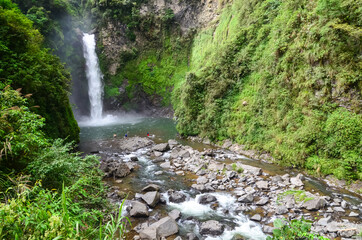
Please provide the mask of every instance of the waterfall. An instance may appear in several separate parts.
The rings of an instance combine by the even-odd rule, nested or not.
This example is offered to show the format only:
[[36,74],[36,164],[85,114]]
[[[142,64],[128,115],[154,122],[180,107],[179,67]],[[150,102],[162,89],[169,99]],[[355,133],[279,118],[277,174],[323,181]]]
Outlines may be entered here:
[[86,61],[86,74],[88,81],[88,92],[90,103],[90,120],[93,121],[102,120],[103,103],[102,101],[103,93],[102,74],[99,67],[98,58],[95,49],[96,45],[95,38],[94,34],[88,34],[84,33],[83,40],[83,45],[84,57]]

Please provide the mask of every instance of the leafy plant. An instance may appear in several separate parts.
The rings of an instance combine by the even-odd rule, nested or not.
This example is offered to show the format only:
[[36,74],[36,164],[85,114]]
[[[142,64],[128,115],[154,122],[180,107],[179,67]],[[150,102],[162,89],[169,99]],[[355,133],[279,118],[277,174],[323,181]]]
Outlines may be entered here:
[[110,239],[114,239],[118,236],[119,239],[126,239],[126,235],[127,223],[131,226],[132,226],[131,222],[127,216],[123,216],[122,213],[123,207],[127,197],[125,197],[121,204],[120,204],[118,212],[114,218],[112,214],[110,221],[108,221],[104,228],[105,240]]
[[317,239],[324,240],[328,240],[328,238],[326,238],[317,234],[310,233],[311,225],[311,221],[306,220],[302,218],[301,220],[297,220],[295,219],[288,222],[286,220],[282,219],[277,219],[274,221],[274,225],[275,229],[273,231],[273,235],[272,237],[268,236],[266,240],[302,240],[300,239],[307,240],[313,240]]

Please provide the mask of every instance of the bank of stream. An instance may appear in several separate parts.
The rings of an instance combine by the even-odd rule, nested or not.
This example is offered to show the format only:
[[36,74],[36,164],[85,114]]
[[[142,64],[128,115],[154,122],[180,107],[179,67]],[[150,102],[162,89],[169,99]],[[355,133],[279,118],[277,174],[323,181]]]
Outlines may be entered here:
[[[159,186],[160,199],[158,204],[147,207],[148,214],[131,217],[134,229],[129,234],[130,239],[136,239],[146,231],[150,225],[161,220],[171,212],[181,214],[176,219],[179,231],[169,239],[179,236],[183,239],[259,239],[264,239],[272,230],[272,223],[278,216],[290,219],[302,217],[316,221],[312,229],[331,238],[350,238],[358,234],[361,230],[362,201],[360,196],[341,189],[332,188],[322,181],[272,164],[254,160],[229,150],[181,138],[177,135],[174,120],[162,118],[144,118],[140,116],[130,116],[103,126],[81,125],[80,151],[101,155],[103,170],[109,175],[105,179],[113,191],[110,196],[114,202],[121,202],[123,197],[128,194],[126,208],[123,214],[130,214],[135,202],[145,204],[143,187],[154,183]],[[166,145],[170,147],[162,149],[158,147]],[[115,173],[121,172],[122,178]],[[209,220],[210,226],[204,226]],[[129,167],[129,172],[123,170]]]

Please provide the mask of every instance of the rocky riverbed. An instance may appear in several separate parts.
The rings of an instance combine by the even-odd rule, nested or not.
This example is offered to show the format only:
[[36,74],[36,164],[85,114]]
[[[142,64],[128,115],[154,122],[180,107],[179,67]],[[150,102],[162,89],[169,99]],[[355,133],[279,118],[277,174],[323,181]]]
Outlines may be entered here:
[[130,216],[133,226],[129,236],[138,239],[263,239],[273,231],[273,221],[277,218],[284,218],[288,220],[304,218],[314,221],[312,230],[331,239],[354,239],[362,230],[362,202],[360,196],[353,196],[351,201],[342,194],[337,192],[329,195],[325,195],[315,189],[305,188],[307,177],[302,174],[275,174],[261,168],[245,164],[246,157],[237,153],[236,149],[227,150],[223,148],[208,148],[201,150],[179,144],[176,140],[170,140],[166,143],[155,143],[151,138],[131,137],[133,138],[114,139],[99,142],[97,153],[101,156],[101,168],[105,173],[105,179],[112,185],[109,197],[119,203],[128,194],[124,214]]

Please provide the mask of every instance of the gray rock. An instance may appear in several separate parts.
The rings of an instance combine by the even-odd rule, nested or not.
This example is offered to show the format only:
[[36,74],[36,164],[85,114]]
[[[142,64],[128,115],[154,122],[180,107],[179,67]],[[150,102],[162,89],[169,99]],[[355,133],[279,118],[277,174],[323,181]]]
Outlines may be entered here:
[[256,185],[259,189],[266,190],[269,188],[269,183],[266,181],[260,181],[256,182]]
[[217,202],[217,201],[216,197],[209,194],[204,195],[200,196],[199,201],[200,204],[208,204],[213,202]]
[[186,150],[182,150],[178,153],[178,157],[185,158],[189,158],[190,156],[190,152]]
[[170,147],[168,143],[160,143],[162,144],[158,144],[152,147],[152,150],[155,151],[161,152],[165,152],[171,149],[170,148]]
[[183,239],[179,236],[178,235],[175,239],[174,237],[174,240],[181,240]]
[[169,169],[171,166],[170,162],[167,162],[160,164],[160,168],[161,167],[165,169]]
[[304,185],[304,184],[301,179],[297,177],[294,177],[290,179],[290,182],[291,184],[299,187]]
[[332,220],[330,216],[328,217],[319,219],[317,223],[319,225],[323,226],[327,226],[329,222],[333,221]]
[[288,194],[290,195],[286,195],[283,200],[283,203],[284,201],[286,207],[289,209],[294,208],[295,204],[295,199],[293,194]]
[[256,214],[254,215],[250,218],[250,219],[254,221],[260,222],[262,218],[260,214]]
[[124,138],[119,141],[119,146],[120,150],[125,151],[133,152],[137,150],[138,149],[143,148],[149,146],[153,144],[153,141],[147,138],[135,137],[131,137],[133,138]]
[[155,157],[159,157],[163,155],[163,153],[159,151],[154,151],[154,155]]
[[216,235],[221,235],[224,231],[224,225],[218,222],[219,221],[212,220],[211,220],[201,223],[200,230],[200,234],[205,235],[203,234]]
[[190,240],[199,240],[199,239],[196,235],[195,233],[187,233],[186,237],[187,235],[187,238],[185,239]]
[[283,182],[283,180],[281,176],[277,175],[272,177],[271,176],[271,181],[274,183]]
[[253,175],[258,176],[262,174],[262,169],[260,168],[247,165],[243,164],[237,163],[238,168],[240,167],[244,169],[244,171],[246,171]]
[[275,228],[267,225],[264,225],[263,228],[263,232],[268,234],[272,234],[274,229]]
[[149,226],[149,223],[147,222],[145,222],[143,223],[138,224],[135,228],[134,226],[134,230],[138,233]]
[[267,197],[261,197],[256,203],[256,205],[262,206],[268,203],[269,202],[269,198]]
[[131,156],[130,159],[132,161],[139,161],[137,157],[135,156]]
[[158,191],[151,191],[153,192],[148,192],[142,196],[142,198],[147,204],[148,205],[151,207],[155,207],[159,201],[160,199],[160,195]]
[[203,191],[205,190],[205,185],[199,184],[192,184],[192,186],[191,187],[197,190],[202,192]]
[[247,193],[249,194],[246,194],[242,196],[237,200],[240,202],[245,203],[249,203],[253,202],[254,198],[253,194],[251,193]]
[[148,185],[141,190],[144,192],[158,191],[160,190],[160,186],[159,186],[155,184],[150,184]]
[[324,207],[326,205],[326,201],[322,198],[317,197],[313,199],[305,202],[303,203],[302,207],[306,208],[308,210],[319,210],[319,209]]
[[151,225],[150,227],[153,227],[157,229],[157,234],[158,232],[159,237],[167,237],[177,233],[179,231],[178,226],[174,219],[173,219],[170,217],[166,217],[164,218],[163,218],[157,222]]
[[222,144],[222,148],[228,149],[229,148],[232,146],[232,141],[227,139],[226,141],[225,139],[223,146]]
[[345,210],[341,207],[335,207],[333,208],[334,212],[345,212]]
[[158,171],[153,174],[157,176],[159,175],[162,175],[163,173],[163,171]]
[[228,171],[227,173],[226,171],[226,176],[228,179],[232,179],[237,177],[238,175],[239,174],[235,171]]
[[181,212],[179,210],[175,209],[168,213],[168,214],[172,219],[177,220],[181,217]]
[[277,207],[275,212],[277,213],[275,214],[282,215],[288,213],[288,208],[286,206],[282,205]]
[[349,215],[349,217],[357,217],[360,215],[358,213],[354,212],[351,211]]
[[343,229],[338,231],[339,235],[342,237],[350,238],[358,234],[357,229],[353,228],[355,229]]
[[225,165],[224,163],[215,162],[211,162],[208,166],[208,169],[211,171],[222,171],[224,169]]
[[186,195],[182,194],[184,193],[178,192],[174,192],[170,194],[169,200],[170,202],[179,203],[184,202],[186,199]]
[[130,168],[129,167],[126,163],[120,163],[116,168],[112,168],[109,174],[107,175],[112,176],[118,178],[122,178],[128,176],[131,172]]
[[174,146],[179,144],[176,140],[172,139],[170,139],[169,138],[168,143],[170,146]]
[[147,205],[137,201],[132,201],[130,213],[130,216],[135,217],[148,217],[149,215],[147,207]]
[[199,178],[198,176],[197,183],[198,184],[206,184],[209,180],[204,176],[200,176]]

